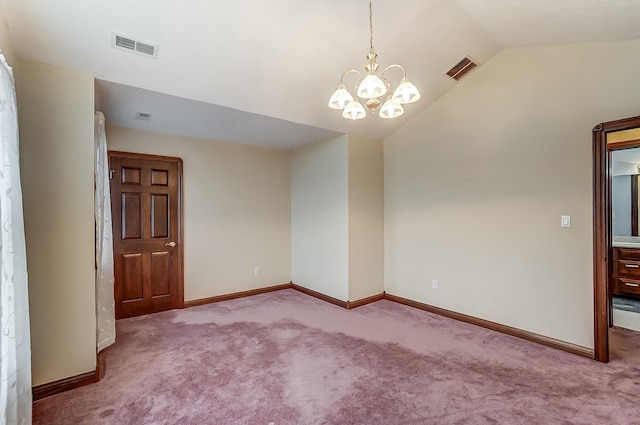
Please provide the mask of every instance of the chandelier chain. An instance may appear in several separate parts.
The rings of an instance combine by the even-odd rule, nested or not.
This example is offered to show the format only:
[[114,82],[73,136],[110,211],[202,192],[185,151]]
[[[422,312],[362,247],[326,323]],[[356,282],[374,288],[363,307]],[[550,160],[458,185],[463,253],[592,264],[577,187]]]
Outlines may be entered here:
[[374,52],[373,41],[373,34],[372,15],[372,0],[369,0],[369,10],[370,30],[370,52],[372,53]]

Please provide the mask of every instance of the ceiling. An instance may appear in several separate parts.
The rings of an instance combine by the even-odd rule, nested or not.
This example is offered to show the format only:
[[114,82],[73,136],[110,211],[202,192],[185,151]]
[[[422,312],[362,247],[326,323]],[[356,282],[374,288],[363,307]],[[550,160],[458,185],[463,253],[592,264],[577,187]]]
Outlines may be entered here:
[[[346,120],[325,105],[345,68],[362,68],[369,46],[367,0],[332,0],[312,1],[290,0],[179,0],[0,0],[9,25],[15,51],[19,57],[88,73],[96,77],[97,106],[104,111],[108,123],[163,132],[282,148],[290,148],[345,133],[385,138],[457,84],[443,73],[467,54],[482,66],[503,47],[615,40],[640,38],[640,0],[373,0],[374,46],[383,67],[396,62],[404,66],[408,77],[421,90],[422,100],[407,106],[405,116],[387,121],[373,116],[357,121]],[[112,48],[112,32],[159,45],[156,59]],[[152,113],[151,120],[143,123],[135,120],[135,112]],[[396,83],[401,77],[390,70],[389,79]]]
[[[186,136],[286,149],[290,149],[315,142],[329,139],[343,133],[292,122],[203,102],[96,79],[96,110],[104,112],[107,123],[132,128]],[[152,114],[148,121],[135,118],[139,112]]]

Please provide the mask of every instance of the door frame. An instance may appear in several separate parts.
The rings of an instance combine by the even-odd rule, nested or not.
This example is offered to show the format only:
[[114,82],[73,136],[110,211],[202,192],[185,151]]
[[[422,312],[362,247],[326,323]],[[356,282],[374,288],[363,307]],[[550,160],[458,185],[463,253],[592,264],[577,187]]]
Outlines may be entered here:
[[176,163],[178,171],[177,210],[178,217],[177,218],[178,225],[177,238],[178,276],[178,280],[177,284],[178,288],[178,304],[177,308],[181,309],[184,308],[184,248],[183,244],[184,238],[184,224],[183,220],[184,216],[183,205],[183,160],[178,157],[156,155],[127,152],[122,151],[108,150],[109,167],[111,167],[111,160],[112,156],[130,159],[171,162]]
[[610,253],[610,248],[612,244],[611,203],[611,166],[610,155],[612,150],[640,146],[640,141],[625,142],[617,143],[614,149],[607,147],[607,133],[631,129],[640,127],[640,116],[600,123],[593,128],[593,262],[594,298],[594,359],[601,362],[609,362],[609,327],[611,316],[609,271]]

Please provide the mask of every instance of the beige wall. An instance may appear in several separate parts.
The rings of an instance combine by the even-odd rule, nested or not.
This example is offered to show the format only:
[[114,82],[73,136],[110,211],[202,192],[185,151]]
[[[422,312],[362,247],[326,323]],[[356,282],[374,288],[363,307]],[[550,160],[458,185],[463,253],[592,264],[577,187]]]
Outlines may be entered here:
[[293,152],[291,173],[292,280],[297,284],[344,301],[354,301],[380,293],[384,290],[383,269],[384,265],[383,198],[383,168],[382,141],[353,135],[343,135],[327,141],[300,148]]
[[348,284],[349,274],[348,166],[348,137],[344,135],[332,139],[296,149],[292,155],[291,188],[291,206],[292,278],[293,282],[308,288],[341,300],[347,301],[349,296]]
[[94,84],[92,76],[78,72],[22,60],[18,66],[17,88],[20,132],[21,171],[24,207],[30,306],[33,386],[95,370],[96,364],[96,332],[94,291],[94,222],[93,218]]
[[[593,348],[592,247],[592,127],[601,122],[637,115],[640,111],[638,87],[640,40],[622,42],[513,49],[505,49],[385,141],[385,290],[397,295],[581,345]],[[560,215],[571,215],[571,228],[560,228]],[[438,279],[439,289],[431,289],[431,279]]]
[[[192,300],[290,282],[291,255],[290,234],[290,161],[288,152],[272,149],[137,130],[108,125],[106,132],[108,148],[114,150],[181,157],[184,162],[185,284],[185,300]],[[260,275],[254,275],[254,267],[260,267]]]
[[384,207],[383,156],[382,141],[359,136],[349,135],[348,141],[349,231],[349,300],[353,301],[382,293],[384,289]]
[[[13,67],[17,66],[17,58],[15,54],[12,46],[11,39],[8,26],[5,17],[4,12],[0,7],[0,52],[4,55],[6,59],[8,64]],[[14,68],[14,78],[16,73]]]

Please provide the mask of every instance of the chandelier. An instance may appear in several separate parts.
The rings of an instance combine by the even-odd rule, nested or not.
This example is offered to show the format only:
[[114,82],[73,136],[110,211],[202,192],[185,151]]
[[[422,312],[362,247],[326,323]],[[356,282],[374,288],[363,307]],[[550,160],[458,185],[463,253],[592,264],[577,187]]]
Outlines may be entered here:
[[[420,94],[417,88],[407,79],[405,70],[402,66],[395,64],[390,65],[383,70],[379,77],[377,73],[381,66],[376,62],[378,56],[373,47],[372,1],[369,0],[370,44],[370,50],[366,57],[367,64],[364,68],[366,75],[358,80],[354,89],[353,94],[348,91],[343,81],[347,74],[354,73],[361,75],[359,71],[350,68],[342,73],[339,86],[329,99],[328,107],[332,109],[342,110],[342,116],[347,119],[355,120],[364,118],[367,114],[365,108],[374,113],[380,106],[379,117],[387,119],[398,117],[404,113],[403,105],[415,102],[420,99]],[[390,94],[391,85],[385,77],[385,73],[394,67],[402,70],[402,79],[394,91]],[[386,95],[384,102],[380,100]],[[364,107],[361,102],[364,102]]]

